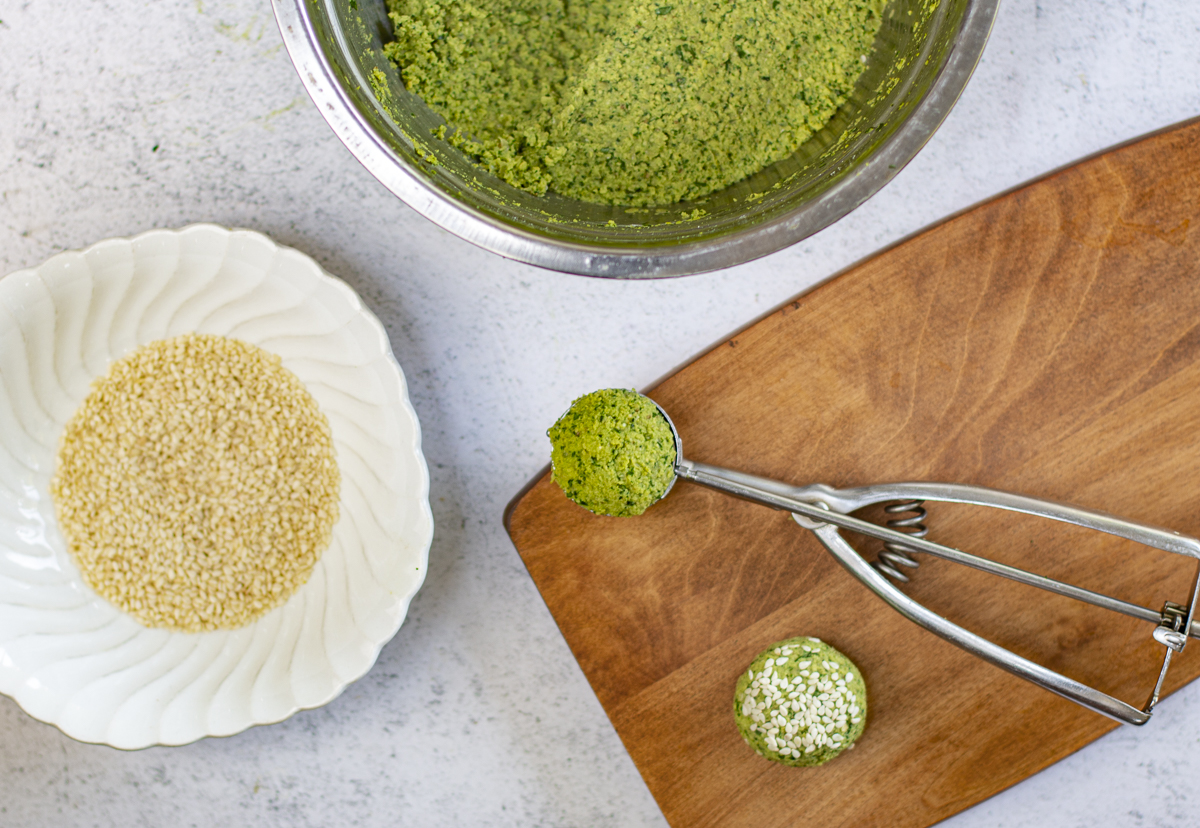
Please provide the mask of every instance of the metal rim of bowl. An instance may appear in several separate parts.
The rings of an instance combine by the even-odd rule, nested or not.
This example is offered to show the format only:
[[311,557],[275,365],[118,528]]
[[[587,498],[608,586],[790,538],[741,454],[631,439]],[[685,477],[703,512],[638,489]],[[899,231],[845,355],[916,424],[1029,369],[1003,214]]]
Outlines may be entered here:
[[999,0],[971,0],[960,25],[959,34],[934,82],[903,124],[876,149],[855,175],[846,176],[818,197],[771,221],[717,238],[650,249],[634,247],[616,248],[553,240],[514,226],[447,196],[415,175],[361,114],[341,86],[318,40],[304,0],[271,0],[285,47],[306,91],[336,135],[361,164],[391,192],[423,216],[462,239],[507,258],[560,272],[611,278],[658,278],[706,272],[742,264],[785,248],[829,226],[866,201],[892,179],[923,147],[954,105],[978,63],[995,19]]

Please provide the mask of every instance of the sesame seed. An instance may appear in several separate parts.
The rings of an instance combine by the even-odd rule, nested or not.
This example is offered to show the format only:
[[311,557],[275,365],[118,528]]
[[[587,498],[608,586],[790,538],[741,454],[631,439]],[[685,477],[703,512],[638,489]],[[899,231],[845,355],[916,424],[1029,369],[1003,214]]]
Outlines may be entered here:
[[306,580],[329,542],[338,514],[339,477],[329,425],[312,396],[276,356],[246,343],[217,336],[190,334],[149,343],[114,363],[93,388],[64,428],[51,487],[60,529],[86,583],[102,597],[147,626],[193,632],[241,627],[287,600]]

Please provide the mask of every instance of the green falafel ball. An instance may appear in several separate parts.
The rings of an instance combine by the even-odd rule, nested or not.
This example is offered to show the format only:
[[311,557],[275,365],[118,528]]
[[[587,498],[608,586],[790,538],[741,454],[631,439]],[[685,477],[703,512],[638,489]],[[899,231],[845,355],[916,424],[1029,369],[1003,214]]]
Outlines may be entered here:
[[674,478],[676,446],[671,426],[652,401],[635,391],[624,389],[606,389],[593,392],[575,400],[569,409],[547,432],[552,444],[553,479],[572,501],[597,514],[616,516],[638,516],[665,494]]

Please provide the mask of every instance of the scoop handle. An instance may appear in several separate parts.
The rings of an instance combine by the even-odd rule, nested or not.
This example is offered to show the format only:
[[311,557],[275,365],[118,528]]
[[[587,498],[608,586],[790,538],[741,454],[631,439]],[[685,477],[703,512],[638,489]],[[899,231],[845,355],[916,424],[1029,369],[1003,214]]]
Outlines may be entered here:
[[[1188,635],[1200,639],[1200,623],[1193,622],[1200,585],[1200,566],[1188,603],[1184,607],[1168,603],[1161,612],[994,561],[857,518],[848,513],[873,504],[895,501],[925,500],[962,503],[1003,509],[1073,524],[1125,538],[1152,547],[1200,560],[1200,541],[1177,532],[1127,520],[1106,513],[983,487],[949,483],[903,482],[837,490],[824,484],[797,486],[680,458],[676,465],[677,477],[776,509],[790,511],[800,525],[810,530],[846,569],[903,616],[982,659],[1117,721],[1138,725],[1146,723],[1157,700],[1172,653],[1181,651]],[[840,527],[1075,599],[1158,624],[1154,637],[1168,647],[1157,685],[1143,710],[1033,663],[929,611],[886,580],[841,536]]]
[[1085,707],[1122,723],[1142,725],[1151,719],[1151,712],[1138,709],[1123,701],[1020,656],[940,616],[907,596],[881,575],[851,547],[835,526],[826,524],[812,530],[817,538],[842,566],[901,615],[936,635],[985,661]]
[[[823,504],[829,510],[845,515],[870,505],[892,501],[921,500],[960,503],[1003,509],[1072,524],[1121,537],[1155,548],[1200,560],[1200,540],[1169,529],[1132,521],[1099,511],[990,488],[962,484],[934,482],[897,482],[842,489],[836,489],[824,484],[797,486],[689,460],[680,460],[675,468],[677,476],[779,509],[785,509],[802,514],[809,512],[791,508],[797,501],[808,505]],[[920,551],[927,551],[913,537],[867,523],[880,532],[864,532],[873,537],[905,543]],[[845,528],[858,529],[834,519],[822,518]]]

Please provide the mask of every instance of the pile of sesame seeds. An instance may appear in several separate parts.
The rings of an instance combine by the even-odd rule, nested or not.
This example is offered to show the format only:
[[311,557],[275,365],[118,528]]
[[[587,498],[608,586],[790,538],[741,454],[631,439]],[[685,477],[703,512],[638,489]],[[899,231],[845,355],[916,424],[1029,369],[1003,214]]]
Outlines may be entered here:
[[61,438],[51,490],[61,531],[85,582],[100,595],[147,626],[192,632],[240,627],[282,603],[307,580],[320,554],[329,544],[338,513],[339,476],[328,422],[301,381],[281,364],[280,358],[249,344],[217,336],[189,334],[144,345],[111,366],[67,424]]
[[752,747],[766,758],[792,765],[817,765],[829,760],[851,745],[865,727],[866,709],[865,686],[857,670],[844,655],[816,638],[795,638],[780,643],[761,654],[739,681],[734,703],[736,717],[743,736]]

